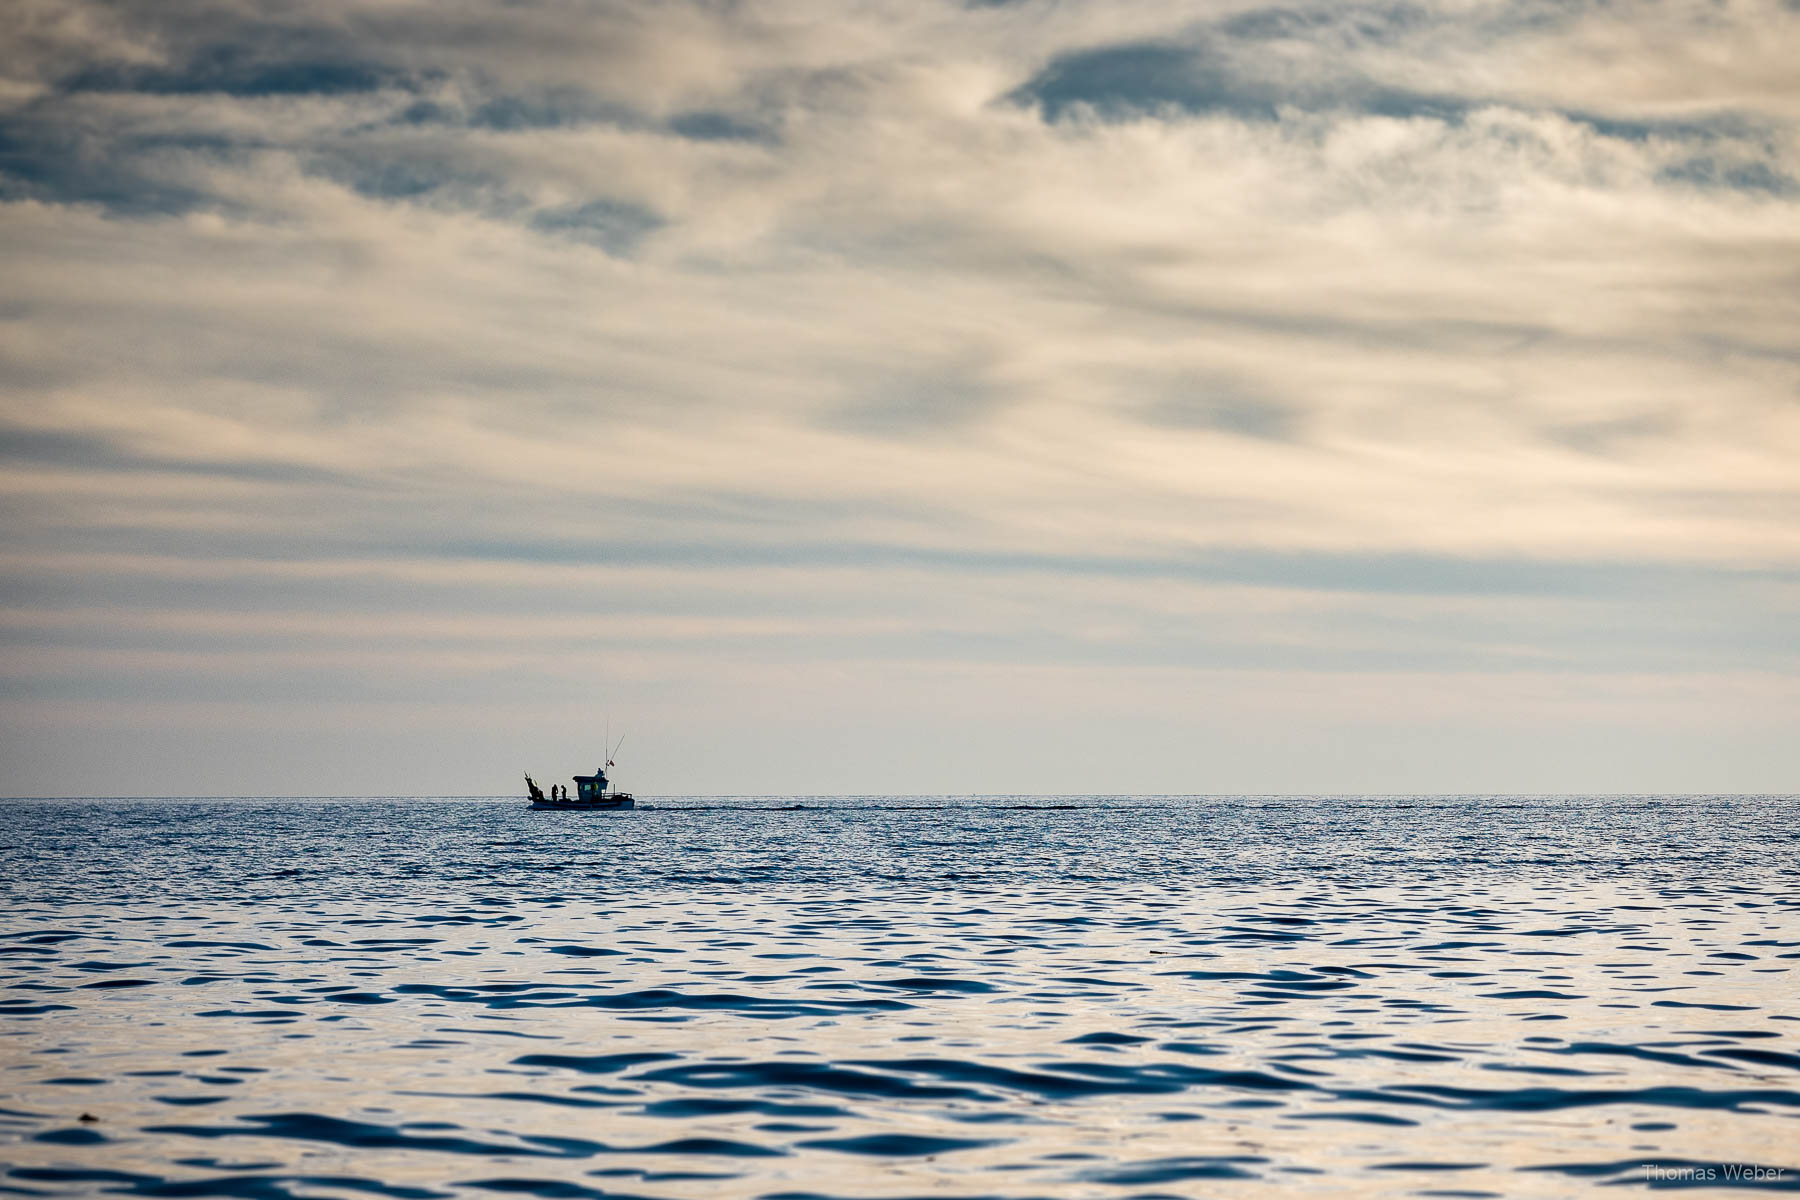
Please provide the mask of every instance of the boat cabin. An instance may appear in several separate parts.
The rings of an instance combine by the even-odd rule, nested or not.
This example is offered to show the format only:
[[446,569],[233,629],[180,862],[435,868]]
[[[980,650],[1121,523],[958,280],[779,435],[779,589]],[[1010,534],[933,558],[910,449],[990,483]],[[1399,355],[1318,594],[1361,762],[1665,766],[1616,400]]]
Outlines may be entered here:
[[592,776],[573,776],[577,791],[576,800],[581,801],[596,801],[603,798],[608,785],[607,777],[603,768],[598,768]]

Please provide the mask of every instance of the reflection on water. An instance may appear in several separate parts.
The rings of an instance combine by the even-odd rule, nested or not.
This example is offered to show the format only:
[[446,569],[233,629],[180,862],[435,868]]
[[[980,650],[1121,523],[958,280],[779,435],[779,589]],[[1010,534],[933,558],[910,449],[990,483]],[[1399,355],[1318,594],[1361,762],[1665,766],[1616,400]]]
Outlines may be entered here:
[[650,801],[634,814],[528,813],[518,801],[399,800],[3,802],[0,859],[0,1189],[13,1195],[694,1197],[1141,1196],[1277,1190],[1442,1196],[1564,1195],[1596,1185],[1800,1187],[1800,801],[1748,798],[1296,799]]

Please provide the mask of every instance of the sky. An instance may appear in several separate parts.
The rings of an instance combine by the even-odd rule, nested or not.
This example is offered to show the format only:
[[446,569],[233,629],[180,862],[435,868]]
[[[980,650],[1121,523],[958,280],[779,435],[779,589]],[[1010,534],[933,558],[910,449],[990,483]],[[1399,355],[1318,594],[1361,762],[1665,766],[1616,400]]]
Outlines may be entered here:
[[9,0],[0,31],[0,795],[501,794],[591,768],[621,734],[618,780],[642,794],[1800,792],[1800,6],[1789,0],[1323,2],[614,0]]

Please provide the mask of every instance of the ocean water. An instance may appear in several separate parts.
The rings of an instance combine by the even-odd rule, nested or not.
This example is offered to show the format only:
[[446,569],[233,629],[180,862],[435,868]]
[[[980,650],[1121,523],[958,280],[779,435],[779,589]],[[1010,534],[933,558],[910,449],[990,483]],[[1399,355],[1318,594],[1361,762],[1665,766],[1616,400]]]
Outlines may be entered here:
[[1228,1195],[1568,1196],[1603,1187],[1800,1190],[1800,807],[1796,797],[803,798],[784,800],[654,799],[633,813],[530,813],[519,799],[0,801],[0,1194],[268,1197],[1122,1197]]

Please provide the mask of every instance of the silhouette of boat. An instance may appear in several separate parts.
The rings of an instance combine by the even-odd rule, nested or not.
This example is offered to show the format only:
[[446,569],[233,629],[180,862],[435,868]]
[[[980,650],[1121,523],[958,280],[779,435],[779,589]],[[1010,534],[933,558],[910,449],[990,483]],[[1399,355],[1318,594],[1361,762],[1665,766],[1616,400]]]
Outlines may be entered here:
[[553,787],[553,792],[560,790],[562,797],[547,796],[528,772],[525,776],[531,810],[569,811],[626,810],[635,808],[635,800],[632,794],[612,788],[605,769],[615,765],[610,753],[606,758],[603,766],[588,776],[577,775],[572,777],[576,786],[575,795],[569,798],[567,788]]

